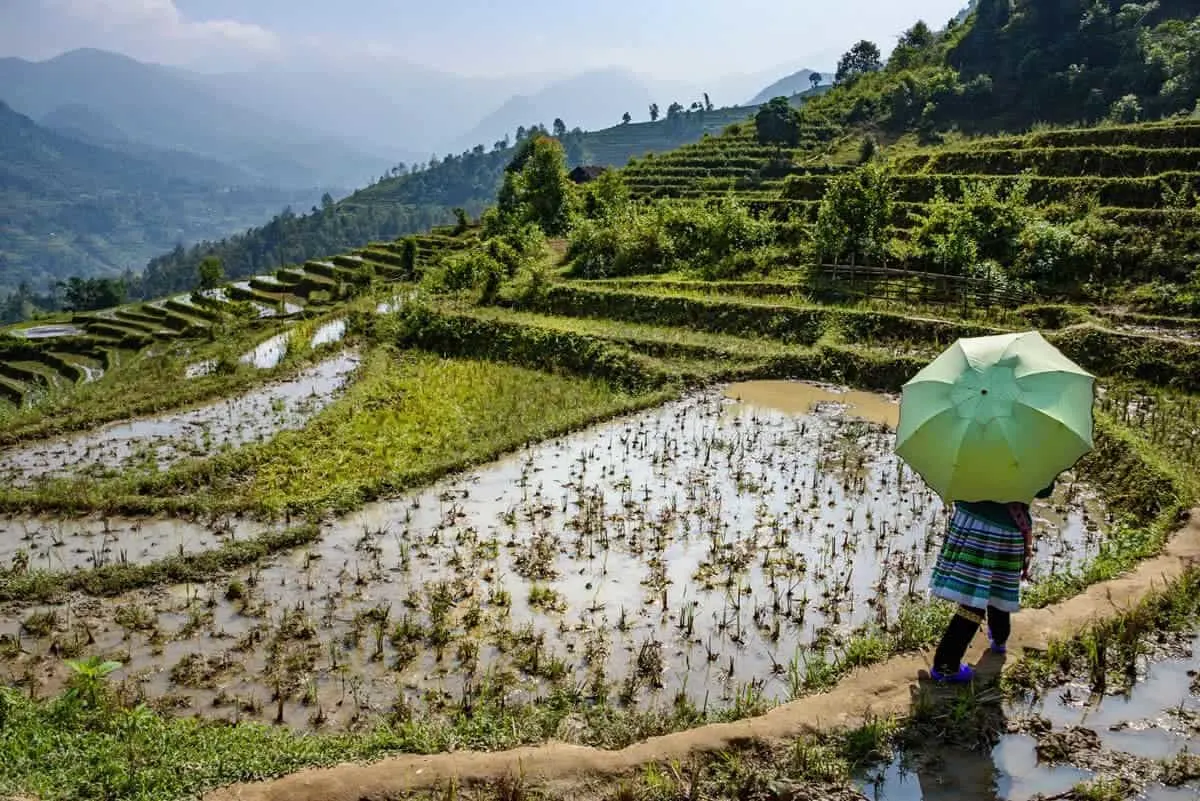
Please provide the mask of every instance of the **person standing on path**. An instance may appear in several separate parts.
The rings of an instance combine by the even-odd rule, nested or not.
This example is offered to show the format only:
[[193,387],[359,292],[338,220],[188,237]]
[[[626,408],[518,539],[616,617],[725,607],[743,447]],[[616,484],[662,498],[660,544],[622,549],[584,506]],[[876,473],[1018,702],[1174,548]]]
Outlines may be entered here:
[[[931,675],[937,681],[970,682],[975,671],[961,661],[980,626],[987,622],[991,651],[1003,655],[1011,629],[1011,614],[1019,610],[1021,580],[1028,577],[1033,548],[1032,521],[1027,503],[973,502],[955,502],[946,538],[935,565],[931,580],[931,595],[958,604],[958,609],[948,625],[935,652]],[[1054,483],[1037,493],[1036,498],[1050,497]]]

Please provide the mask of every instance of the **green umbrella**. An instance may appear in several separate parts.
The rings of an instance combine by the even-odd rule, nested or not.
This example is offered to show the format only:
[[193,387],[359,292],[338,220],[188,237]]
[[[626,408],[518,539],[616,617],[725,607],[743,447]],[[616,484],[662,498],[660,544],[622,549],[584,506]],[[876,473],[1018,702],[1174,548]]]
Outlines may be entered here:
[[1058,351],[1037,332],[960,339],[903,386],[896,451],[945,501],[1031,502],[1035,495],[1092,448],[1094,377]]

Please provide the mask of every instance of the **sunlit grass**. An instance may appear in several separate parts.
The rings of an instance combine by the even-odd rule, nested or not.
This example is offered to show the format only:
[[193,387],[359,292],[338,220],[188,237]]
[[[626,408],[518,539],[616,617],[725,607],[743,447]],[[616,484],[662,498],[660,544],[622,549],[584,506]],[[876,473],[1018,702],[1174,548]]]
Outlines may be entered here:
[[560,376],[492,362],[438,358],[429,354],[378,349],[366,359],[361,378],[343,398],[302,431],[283,433],[253,454],[253,478],[245,494],[250,504],[270,510],[327,508],[344,509],[471,462],[485,460],[534,440],[652,402],[656,398],[623,394],[600,381]]

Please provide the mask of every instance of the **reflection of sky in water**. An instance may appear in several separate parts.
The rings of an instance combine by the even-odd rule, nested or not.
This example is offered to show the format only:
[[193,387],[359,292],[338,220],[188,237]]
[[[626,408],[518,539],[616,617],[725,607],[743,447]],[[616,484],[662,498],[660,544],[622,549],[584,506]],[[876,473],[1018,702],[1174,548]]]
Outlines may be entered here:
[[190,410],[110,424],[94,431],[10,449],[0,453],[0,475],[17,483],[27,483],[32,478],[70,475],[88,468],[118,469],[138,453],[150,451],[160,468],[189,455],[208,455],[221,446],[234,446],[261,439],[283,429],[301,427],[315,413],[333,400],[335,391],[340,388],[357,364],[357,356],[345,354],[305,369],[291,379],[275,382],[237,397],[228,398]]
[[[369,541],[384,585],[372,587],[372,603],[389,602],[397,609],[411,589],[454,578],[477,584],[481,571],[491,567],[497,584],[511,593],[513,624],[533,623],[551,643],[565,639],[562,627],[611,632],[626,645],[613,647],[613,659],[622,664],[647,640],[663,643],[666,687],[683,687],[697,697],[733,662],[735,681],[764,680],[771,695],[787,694],[787,663],[806,658],[799,650],[829,636],[840,639],[864,624],[894,625],[897,606],[911,592],[922,598],[944,524],[941,504],[890,451],[892,432],[843,414],[827,394],[819,412],[799,417],[706,394],[552,441],[396,501],[373,504],[349,516],[326,535],[306,573],[316,590],[335,587],[346,564],[364,564],[363,543]],[[1078,563],[1090,549],[1081,511],[1073,511],[1063,523],[1045,522],[1039,559]],[[529,607],[530,583],[551,587],[566,603],[563,614],[545,614]],[[549,569],[546,577],[522,578],[521,560],[541,552]],[[476,564],[469,559],[474,548],[495,540],[499,556]],[[411,555],[410,569],[395,573],[405,548]],[[283,590],[277,603],[296,603],[295,593]]]
[[[1089,707],[1087,687],[1070,685],[1047,692],[1038,704],[1010,704],[1006,710],[1010,717],[1035,713],[1048,717],[1056,730],[1079,725],[1099,733],[1103,748],[1155,760],[1171,757],[1182,751],[1200,752],[1200,737],[1181,725],[1173,710],[1200,714],[1200,701],[1189,689],[1200,637],[1192,642],[1192,658],[1163,660],[1150,664],[1146,679],[1138,683],[1128,696],[1105,696],[1097,705]],[[888,763],[868,771],[855,782],[871,801],[997,801],[1028,801],[1038,795],[1053,796],[1066,792],[1078,783],[1095,777],[1093,772],[1068,765],[1038,765],[1035,737],[1016,733],[1004,736],[990,754],[934,749],[945,756],[944,767],[913,770],[900,755]],[[1173,788],[1151,784],[1139,798],[1148,801],[1179,801],[1200,799],[1200,788],[1195,785]],[[1079,702],[1063,703],[1063,690],[1070,688]]]

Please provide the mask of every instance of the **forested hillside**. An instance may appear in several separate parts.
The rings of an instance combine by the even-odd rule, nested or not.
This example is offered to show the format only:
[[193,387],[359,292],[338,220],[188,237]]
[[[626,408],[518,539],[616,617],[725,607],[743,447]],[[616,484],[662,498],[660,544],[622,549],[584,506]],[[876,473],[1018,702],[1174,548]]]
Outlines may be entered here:
[[872,42],[859,42],[840,62],[836,78],[842,89],[805,105],[805,123],[874,126],[885,132],[917,130],[928,136],[954,129],[972,132],[1021,131],[1039,122],[1085,124],[1107,120],[1130,122],[1194,110],[1200,90],[1200,0],[1171,0],[1141,4],[1083,0],[982,0],[963,24],[953,21],[940,32],[921,21],[903,34],[885,66],[879,48]]
[[424,165],[400,166],[391,175],[341,200],[305,214],[284,213],[264,225],[218,242],[207,242],[188,248],[179,247],[150,261],[142,277],[134,281],[131,290],[136,297],[152,297],[193,287],[200,262],[207,256],[219,256],[229,277],[244,277],[330,255],[377,240],[391,239],[454,220],[453,209],[461,208],[474,217],[493,201],[516,145],[536,133],[553,133],[562,141],[569,164],[623,165],[636,155],[666,151],[719,131],[753,112],[749,108],[684,110],[681,106],[665,109],[663,121],[621,125],[595,132],[565,129],[565,125],[556,124],[553,131],[537,123],[518,131],[518,142],[500,141],[487,148],[480,144],[467,152]]
[[[924,143],[935,143],[951,132],[980,133],[1024,130],[1039,122],[1134,122],[1194,110],[1200,90],[1200,0],[1176,0],[1142,5],[1072,0],[1048,4],[1026,0],[983,0],[970,15],[953,19],[940,31],[921,21],[904,33],[888,59],[871,41],[857,43],[838,64],[833,91],[805,98],[796,118],[799,142],[838,142],[848,134],[868,134],[883,143],[914,131]],[[218,256],[230,277],[243,277],[413,232],[452,220],[455,207],[474,215],[493,201],[513,146],[507,139],[418,167],[400,165],[387,177],[337,203],[326,203],[306,214],[282,213],[267,224],[228,239],[170,251],[153,259],[130,289],[134,296],[149,297],[192,287],[202,258]],[[624,165],[633,156],[672,150],[749,117],[754,108],[713,110],[672,105],[657,122],[621,125],[591,134],[569,129],[557,119],[551,130],[534,125],[517,132],[519,138],[542,129],[562,141],[568,164]],[[693,174],[714,190],[735,173],[741,190],[821,168],[824,158],[811,147],[804,152],[797,162],[761,154],[734,164],[681,163],[679,172],[664,171],[667,165],[638,165],[630,175],[633,185],[658,184],[665,188]]]
[[277,212],[288,203],[310,203],[320,196],[320,190],[284,192],[267,188],[227,188],[245,177],[236,169],[189,154],[154,151],[144,157],[85,142],[48,130],[0,102],[0,293],[26,283],[39,290],[70,275],[113,276],[138,265],[177,242],[217,237]]

